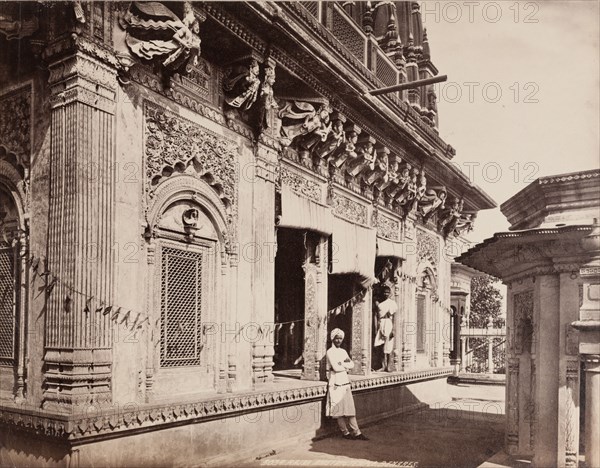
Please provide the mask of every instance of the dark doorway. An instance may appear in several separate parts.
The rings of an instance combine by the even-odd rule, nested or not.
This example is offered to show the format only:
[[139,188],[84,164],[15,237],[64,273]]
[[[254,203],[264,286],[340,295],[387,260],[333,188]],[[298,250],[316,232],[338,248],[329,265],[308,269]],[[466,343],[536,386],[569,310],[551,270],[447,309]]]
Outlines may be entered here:
[[[328,278],[328,311],[346,303],[362,290],[357,281],[357,276],[350,274],[330,274]],[[327,349],[331,346],[330,334],[333,329],[338,328],[345,332],[345,336],[341,346],[351,355],[352,351],[352,323],[353,309],[351,303],[337,312],[331,313],[328,318],[327,337]]]
[[302,359],[304,335],[304,314],[305,304],[304,300],[305,292],[304,272],[302,266],[306,257],[303,231],[293,229],[279,228],[277,232],[277,253],[275,259],[275,341],[274,370],[282,370],[298,368],[302,368]]

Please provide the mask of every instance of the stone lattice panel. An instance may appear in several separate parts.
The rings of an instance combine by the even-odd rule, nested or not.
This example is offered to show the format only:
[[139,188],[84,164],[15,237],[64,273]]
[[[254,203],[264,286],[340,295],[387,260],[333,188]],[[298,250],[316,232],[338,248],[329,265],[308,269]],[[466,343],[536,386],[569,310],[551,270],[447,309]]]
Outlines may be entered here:
[[14,312],[14,289],[15,287],[13,262],[14,256],[13,248],[0,248],[0,365],[12,365],[14,358],[15,317]]
[[365,40],[351,23],[350,19],[346,17],[334,7],[332,17],[333,23],[332,28],[332,32],[337,39],[357,58],[364,63],[365,55]]

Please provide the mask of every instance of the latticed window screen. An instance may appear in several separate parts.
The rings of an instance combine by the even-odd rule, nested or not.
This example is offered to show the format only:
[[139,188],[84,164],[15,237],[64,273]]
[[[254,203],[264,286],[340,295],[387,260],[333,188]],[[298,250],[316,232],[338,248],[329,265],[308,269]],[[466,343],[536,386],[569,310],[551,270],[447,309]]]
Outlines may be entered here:
[[176,367],[200,365],[200,358],[202,347],[201,313],[202,309],[202,289],[204,269],[205,253],[190,251],[164,246],[162,250],[161,275],[161,350],[160,363],[161,367]]
[[15,286],[14,263],[14,250],[10,248],[0,248],[0,365],[12,365],[14,361],[15,329],[16,322],[15,311]]
[[377,52],[376,71],[376,75],[385,85],[390,86],[397,84],[397,71],[383,58],[384,57]]
[[365,44],[365,40],[351,23],[351,20],[347,18],[335,8],[332,13],[332,33],[352,54],[362,62],[363,62],[365,53],[364,48]]

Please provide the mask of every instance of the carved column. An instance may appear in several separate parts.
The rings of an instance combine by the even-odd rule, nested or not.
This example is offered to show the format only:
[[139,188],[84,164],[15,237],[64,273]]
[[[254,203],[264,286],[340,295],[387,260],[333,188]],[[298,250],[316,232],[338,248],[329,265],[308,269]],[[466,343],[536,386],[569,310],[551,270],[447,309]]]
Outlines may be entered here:
[[115,69],[79,51],[50,64],[51,114],[51,145],[48,251],[48,266],[51,273],[48,277],[47,299],[45,348],[45,380],[44,407],[59,406],[66,410],[65,406],[111,401],[111,331],[110,314],[104,314],[104,307],[112,303],[114,263],[111,253],[113,249],[115,152],[114,148],[116,75]]
[[[368,289],[361,300],[356,303],[353,308],[352,325],[352,342],[351,353],[354,364],[354,368],[349,372],[358,375],[370,375],[371,351],[371,329],[372,293],[372,289]],[[359,293],[356,289],[353,294]]]
[[[156,371],[154,358],[160,335],[160,316],[154,316],[153,311],[157,310],[154,303],[155,291],[155,273],[147,274],[147,311],[150,318],[149,331],[146,335],[146,355],[145,384],[143,389],[145,401],[150,402],[153,396],[154,375]],[[156,255],[156,243],[154,237],[149,237],[146,249],[146,259],[149,272],[154,272],[154,267]]]
[[[274,168],[277,161],[277,154],[259,144],[256,156],[255,177],[252,186],[253,190],[254,228],[255,241],[261,255],[258,255],[253,264],[253,300],[254,320],[261,325],[274,323],[274,298],[275,266],[274,262],[275,236],[275,179]],[[274,345],[270,335],[265,334],[253,343],[253,382],[258,383],[272,381]]]
[[506,449],[509,454],[517,454],[519,446],[519,397],[519,357],[514,358],[510,357],[507,361],[506,392]]
[[324,358],[326,353],[327,335],[327,324],[326,317],[327,313],[328,283],[327,265],[328,241],[327,237],[320,237],[315,248],[316,256],[314,265],[307,262],[305,273],[305,311],[304,334],[304,347],[303,351],[304,363],[302,374],[302,379],[313,380],[322,380],[325,376]]

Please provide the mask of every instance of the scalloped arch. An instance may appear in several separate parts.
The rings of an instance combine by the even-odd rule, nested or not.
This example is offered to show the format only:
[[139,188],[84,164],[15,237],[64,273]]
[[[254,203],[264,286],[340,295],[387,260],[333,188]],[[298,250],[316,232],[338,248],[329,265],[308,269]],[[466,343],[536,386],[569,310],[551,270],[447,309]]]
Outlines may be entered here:
[[431,290],[436,292],[437,288],[437,271],[435,265],[431,263],[431,261],[424,259],[422,259],[417,266],[417,274],[416,276],[419,280],[425,276],[429,277],[431,284]]
[[204,208],[214,224],[219,237],[219,241],[227,245],[231,240],[227,221],[228,217],[226,206],[209,184],[204,181],[190,175],[181,175],[176,177],[163,180],[156,188],[154,192],[154,196],[148,210],[148,221],[151,226],[155,226],[158,223],[160,215],[171,205],[176,201],[191,200],[197,202]]
[[19,215],[19,222],[21,230],[25,228],[24,224],[28,213],[26,200],[27,200],[26,194],[24,188],[24,182],[22,177],[14,166],[4,159],[0,159],[0,186],[3,186],[8,193],[12,196]]

